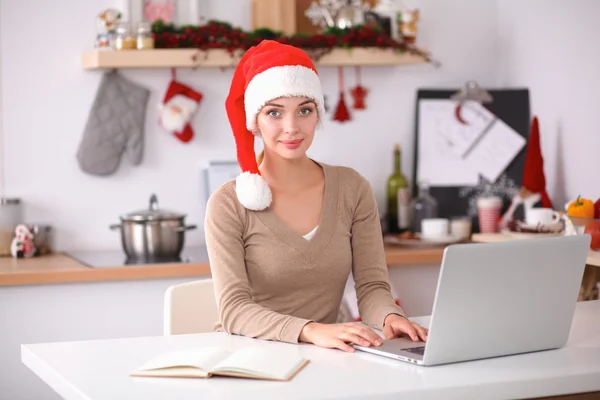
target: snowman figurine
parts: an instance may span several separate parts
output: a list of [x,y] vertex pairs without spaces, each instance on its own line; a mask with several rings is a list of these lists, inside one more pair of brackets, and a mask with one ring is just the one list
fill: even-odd
[[97,33],[95,45],[95,48],[99,50],[114,50],[114,40],[116,33],[116,29],[122,18],[121,12],[113,8],[108,8],[99,14],[96,19],[96,29]]
[[35,255],[36,251],[33,240],[34,236],[31,229],[27,225],[21,224],[16,227],[15,232],[15,236],[12,241],[11,246],[11,253],[13,257],[18,258],[29,258]]

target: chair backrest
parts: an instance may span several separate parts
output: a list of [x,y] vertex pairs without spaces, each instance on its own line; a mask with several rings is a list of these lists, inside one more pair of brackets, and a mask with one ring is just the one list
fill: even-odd
[[211,278],[170,286],[165,293],[164,306],[164,335],[170,335],[212,332],[218,320],[218,311],[215,298],[212,279]]

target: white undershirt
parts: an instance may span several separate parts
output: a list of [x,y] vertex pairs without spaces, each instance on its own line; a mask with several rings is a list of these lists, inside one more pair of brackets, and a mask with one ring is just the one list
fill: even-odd
[[310,241],[316,232],[318,227],[318,224],[312,231],[303,236],[305,239]]

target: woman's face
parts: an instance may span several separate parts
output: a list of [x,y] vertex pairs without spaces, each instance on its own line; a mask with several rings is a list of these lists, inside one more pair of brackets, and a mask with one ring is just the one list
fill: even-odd
[[257,116],[257,125],[264,143],[265,153],[272,152],[286,159],[295,159],[303,157],[312,143],[318,119],[317,107],[314,101],[305,97],[281,97],[270,101],[263,107]]

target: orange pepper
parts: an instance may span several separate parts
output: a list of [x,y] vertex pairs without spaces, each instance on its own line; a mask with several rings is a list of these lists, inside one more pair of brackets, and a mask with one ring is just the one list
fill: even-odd
[[567,211],[568,215],[572,217],[585,218],[594,218],[594,204],[591,200],[583,198],[580,196],[578,196],[577,200],[569,204]]

